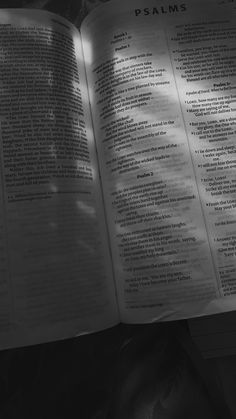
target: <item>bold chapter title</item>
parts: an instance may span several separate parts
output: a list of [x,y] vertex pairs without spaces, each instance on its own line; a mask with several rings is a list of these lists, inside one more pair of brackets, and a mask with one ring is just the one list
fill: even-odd
[[162,6],[157,8],[157,7],[148,8],[148,7],[141,9],[135,9],[135,16],[139,16],[153,15],[157,14],[157,15],[170,13],[183,12],[187,10],[186,4],[182,4],[178,5],[174,4],[175,5]]

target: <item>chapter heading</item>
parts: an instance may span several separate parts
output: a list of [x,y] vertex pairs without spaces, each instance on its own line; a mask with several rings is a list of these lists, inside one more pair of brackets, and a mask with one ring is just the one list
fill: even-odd
[[174,13],[183,12],[187,10],[187,7],[185,3],[178,5],[177,4],[171,5],[166,5],[158,7],[153,7],[151,8],[147,7],[140,9],[139,8],[134,10],[135,15],[136,17],[141,16],[154,15],[167,14]]

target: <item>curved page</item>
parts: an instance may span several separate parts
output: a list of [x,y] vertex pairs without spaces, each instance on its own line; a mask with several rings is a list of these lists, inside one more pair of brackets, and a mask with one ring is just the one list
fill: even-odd
[[235,97],[236,68],[235,53],[235,14],[233,8],[213,2],[171,2],[133,1],[121,6],[116,1],[100,8],[87,18],[82,26],[82,38],[93,113],[93,118],[112,243],[113,259],[122,318],[127,321],[146,321],[174,319],[235,309],[236,275],[236,249],[235,134],[236,120]]
[[1,101],[0,108],[1,184],[1,250],[0,347],[18,346],[74,336],[114,325],[118,320],[111,262],[103,211],[103,206],[90,113],[80,36],[76,29],[65,20],[55,15],[44,12],[20,10],[0,10],[0,48],[1,84],[0,89]]

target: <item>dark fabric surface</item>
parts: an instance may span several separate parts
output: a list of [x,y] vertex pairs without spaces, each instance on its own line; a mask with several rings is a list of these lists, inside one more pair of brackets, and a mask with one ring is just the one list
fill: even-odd
[[56,0],[55,0],[0,0],[0,8],[29,8],[47,10],[58,14],[68,19],[73,23],[80,24],[83,19],[92,9],[96,7],[101,3],[103,3],[110,0]]
[[0,418],[68,418],[73,417],[87,419],[178,419],[182,418],[225,419],[230,418],[213,373],[192,346],[184,321],[163,324],[136,326],[119,325],[106,331],[53,343],[0,352]]

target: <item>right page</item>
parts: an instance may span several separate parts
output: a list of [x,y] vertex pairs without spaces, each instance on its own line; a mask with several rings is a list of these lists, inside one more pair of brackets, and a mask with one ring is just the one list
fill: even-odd
[[177,319],[235,309],[236,302],[236,184],[235,180],[236,84],[236,26],[234,6],[211,1],[202,3],[194,1],[171,4],[166,2],[136,1],[121,7],[116,1],[97,10],[87,18],[82,26],[82,37],[97,146],[112,246],[113,261],[122,320],[129,322],[140,322]]

